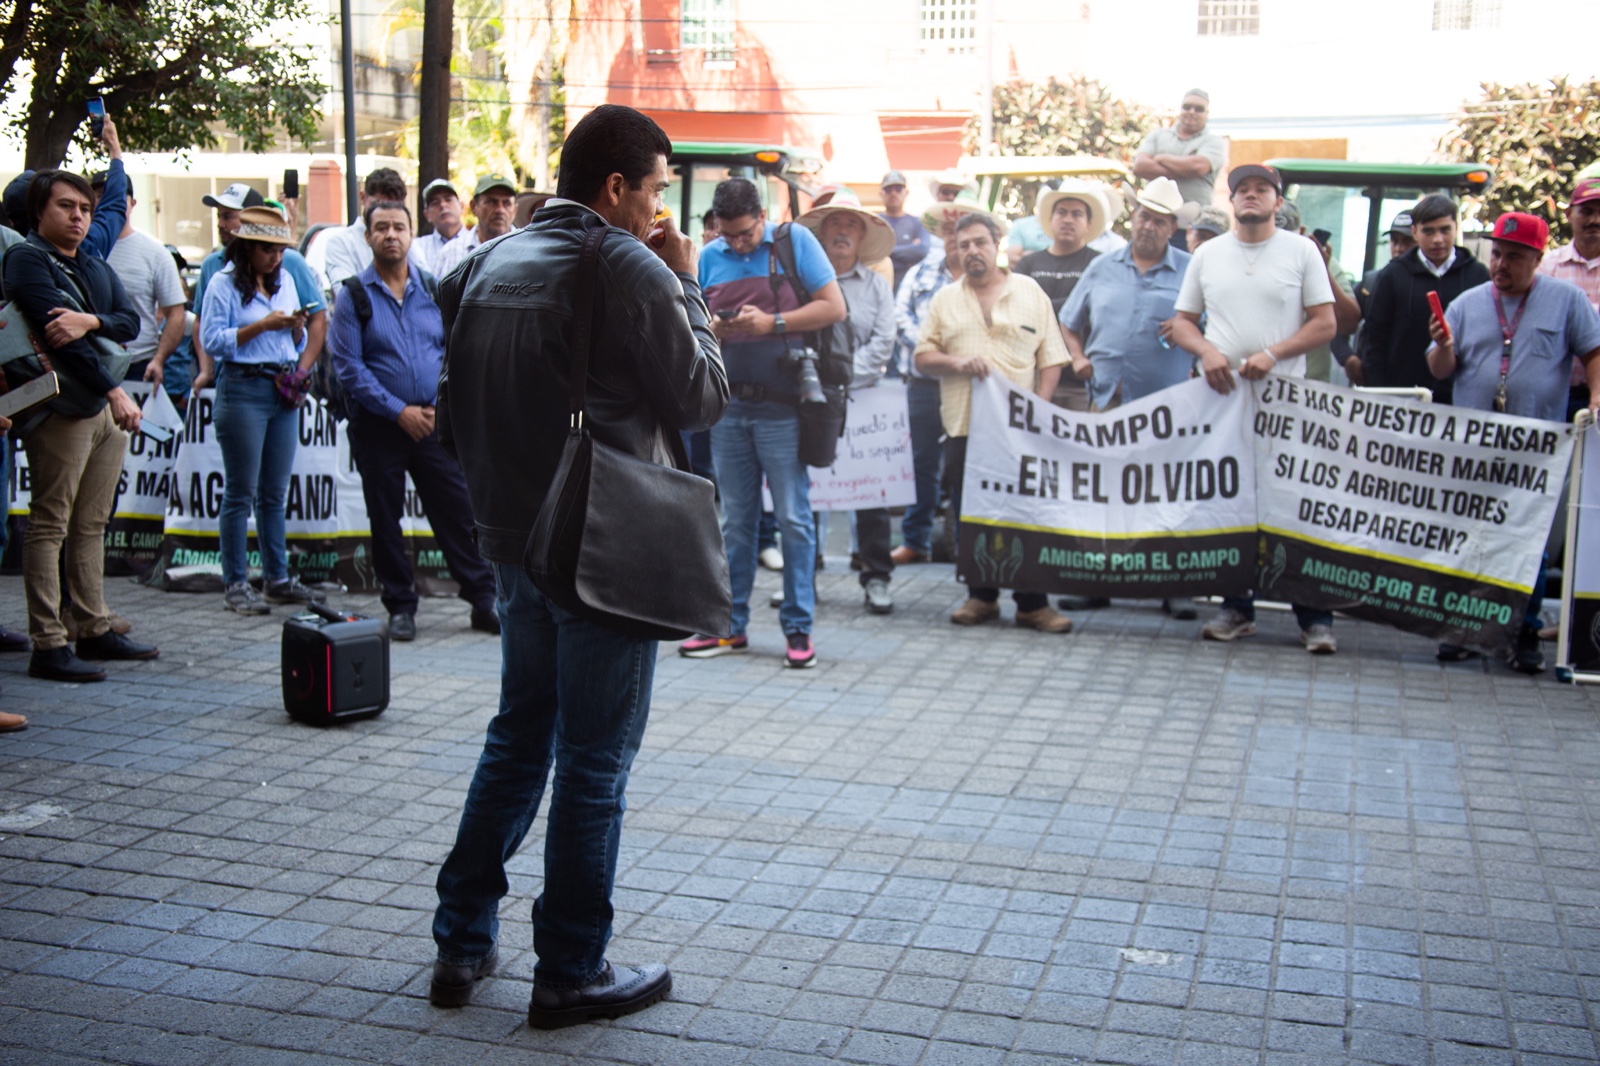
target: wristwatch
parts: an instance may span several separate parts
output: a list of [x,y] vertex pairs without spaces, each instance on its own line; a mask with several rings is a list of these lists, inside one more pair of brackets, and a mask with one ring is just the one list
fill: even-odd
[[773,329],[775,334],[782,335],[786,334],[786,323],[781,313],[774,314]]

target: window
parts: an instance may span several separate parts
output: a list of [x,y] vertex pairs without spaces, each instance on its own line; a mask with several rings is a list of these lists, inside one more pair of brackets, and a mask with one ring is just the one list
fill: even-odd
[[681,45],[685,48],[699,48],[704,50],[706,62],[732,63],[735,57],[733,0],[681,0]]
[[1432,28],[1436,31],[1445,31],[1496,28],[1500,25],[1500,0],[1434,0]]
[[977,0],[919,0],[919,23],[921,48],[925,53],[970,54],[975,51],[977,34]]
[[1198,34],[1202,36],[1253,36],[1260,34],[1260,0],[1199,0],[1198,11]]

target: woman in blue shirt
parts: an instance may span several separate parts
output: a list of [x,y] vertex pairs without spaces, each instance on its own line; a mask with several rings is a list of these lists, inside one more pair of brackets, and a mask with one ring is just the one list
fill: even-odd
[[[205,293],[201,316],[204,362],[215,361],[216,399],[212,420],[224,460],[224,490],[219,522],[221,564],[225,585],[225,607],[241,614],[268,614],[270,603],[299,604],[323,598],[288,574],[285,529],[285,501],[298,439],[300,386],[309,373],[305,349],[305,311],[299,307],[296,289],[281,269],[284,249],[293,242],[291,230],[280,213],[265,207],[243,209],[239,233],[226,250],[227,263]],[[248,584],[247,523],[253,506],[264,581],[262,594]]]

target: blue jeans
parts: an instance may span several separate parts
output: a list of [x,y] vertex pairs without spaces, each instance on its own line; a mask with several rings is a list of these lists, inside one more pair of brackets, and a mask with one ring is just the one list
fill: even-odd
[[937,380],[913,378],[909,380],[907,392],[916,494],[916,503],[906,510],[902,523],[903,540],[906,546],[925,554],[930,553],[933,523],[939,502],[942,423],[940,417],[940,388]]
[[762,507],[761,481],[764,473],[774,501],[774,511],[781,533],[784,599],[778,618],[785,634],[811,633],[814,613],[816,537],[809,497],[809,473],[799,457],[799,417],[752,417],[742,412],[737,400],[712,430],[713,453],[721,495],[732,595],[732,634],[742,635],[748,627],[751,595],[757,563],[757,533]]
[[1548,548],[1546,549],[1537,568],[1531,594],[1525,608],[1524,619],[1524,626],[1538,629],[1544,626],[1542,607],[1545,596],[1546,574],[1549,558]]
[[272,377],[245,378],[234,363],[223,361],[217,366],[217,393],[214,411],[214,428],[224,461],[224,492],[219,518],[219,544],[224,583],[233,586],[248,578],[247,534],[248,520],[253,507],[264,579],[270,584],[288,579],[285,528],[285,505],[291,469],[298,444],[299,412],[282,403]]
[[[1300,605],[1291,605],[1301,630],[1309,629],[1313,625],[1333,625],[1333,612]],[[1243,597],[1225,597],[1221,603],[1224,608],[1238,611],[1251,621],[1255,619],[1254,595]]]
[[436,879],[439,902],[432,928],[441,962],[470,965],[488,956],[498,938],[498,903],[509,889],[504,866],[521,844],[539,807],[547,778],[554,772],[544,851],[544,885],[532,909],[536,985],[557,989],[582,988],[602,972],[614,914],[611,902],[628,777],[647,725],[657,642],[632,639],[564,611],[540,594],[518,565],[495,563],[497,610],[502,626],[502,693],[465,804],[454,846]]

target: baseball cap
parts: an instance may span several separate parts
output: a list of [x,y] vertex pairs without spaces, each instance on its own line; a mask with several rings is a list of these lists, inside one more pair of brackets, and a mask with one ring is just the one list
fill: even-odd
[[265,202],[263,196],[247,183],[237,182],[230,185],[214,196],[209,194],[202,197],[202,202],[206,207],[239,210],[246,208],[262,206]]
[[427,183],[422,192],[422,202],[424,206],[428,205],[432,193],[439,190],[444,190],[459,199],[459,194],[450,181],[445,178],[437,178]]
[[515,183],[501,175],[491,174],[479,179],[474,188],[474,199],[492,189],[503,188],[514,195],[517,190]]
[[1389,233],[1400,233],[1409,236],[1413,226],[1412,214],[1408,211],[1402,211],[1395,215],[1388,230]]
[[1575,186],[1569,202],[1569,206],[1575,207],[1581,204],[1600,200],[1600,177],[1589,177],[1579,181]]
[[879,188],[884,188],[896,185],[905,187],[908,183],[904,173],[898,170],[891,170],[884,175]]
[[1236,191],[1238,186],[1243,180],[1253,177],[1266,179],[1281,195],[1283,188],[1282,178],[1274,168],[1260,164],[1246,164],[1230,169],[1228,176],[1228,185],[1230,194]]
[[1280,229],[1296,233],[1302,229],[1302,217],[1297,205],[1291,201],[1285,200],[1280,206],[1275,216],[1275,225]]
[[1492,232],[1488,235],[1490,240],[1498,240],[1521,244],[1542,253],[1547,246],[1549,230],[1545,221],[1533,215],[1522,212],[1508,212],[1500,216],[1496,221]]
[[1194,219],[1186,228],[1219,235],[1227,233],[1231,230],[1231,220],[1227,212],[1218,207],[1207,205],[1199,210]]

